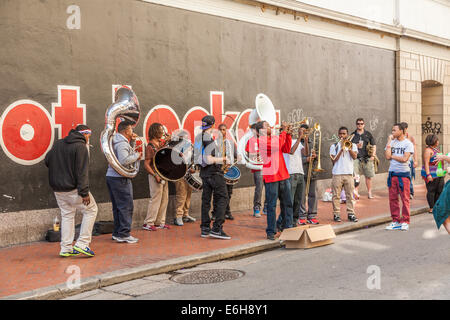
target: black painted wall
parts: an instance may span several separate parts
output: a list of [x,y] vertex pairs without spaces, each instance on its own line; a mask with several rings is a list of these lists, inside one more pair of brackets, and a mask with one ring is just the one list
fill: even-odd
[[[20,99],[31,99],[41,103],[51,114],[51,103],[57,102],[57,85],[80,86],[81,103],[86,104],[88,125],[93,129],[91,156],[91,191],[98,202],[110,202],[104,178],[107,164],[99,145],[99,136],[104,124],[104,112],[111,103],[111,84],[131,84],[139,99],[142,109],[141,121],[136,130],[141,133],[143,120],[151,108],[159,104],[171,105],[182,120],[186,111],[195,106],[202,106],[209,111],[209,91],[225,91],[225,111],[240,111],[253,107],[256,94],[262,92],[270,97],[277,109],[281,109],[281,119],[288,120],[308,116],[321,123],[323,131],[322,152],[323,166],[327,171],[321,178],[330,178],[331,166],[328,150],[339,127],[344,124],[353,130],[356,117],[366,118],[366,129],[373,132],[379,144],[383,144],[395,119],[395,52],[273,28],[131,0],[19,0],[1,0],[0,5],[0,112],[4,111],[11,103]],[[0,208],[2,212],[56,207],[56,201],[48,185],[47,170],[43,162],[30,166],[18,165],[0,151]],[[71,3],[81,7],[81,30],[70,30],[66,28],[67,8]],[[135,199],[148,197],[148,183],[142,165],[141,172],[134,180]],[[241,167],[242,175],[238,188],[252,185],[250,171]],[[386,171],[387,163],[383,161],[381,171]],[[377,153],[382,160],[382,146]]]

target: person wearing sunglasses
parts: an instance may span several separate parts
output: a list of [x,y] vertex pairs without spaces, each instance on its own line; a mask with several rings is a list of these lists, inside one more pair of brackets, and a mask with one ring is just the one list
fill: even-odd
[[[358,149],[357,159],[354,160],[354,168],[355,176],[359,176],[364,175],[365,177],[366,186],[368,191],[368,198],[371,199],[375,197],[372,194],[372,183],[371,179],[375,176],[375,169],[374,165],[376,150],[375,140],[372,135],[369,131],[365,130],[365,123],[363,118],[358,118],[356,122],[357,129],[352,133],[354,135],[352,141],[352,142],[356,144]],[[373,146],[373,151],[372,156],[369,156],[369,151],[368,153],[367,147],[369,143]],[[355,199],[358,199],[359,197],[358,187],[355,187]]]

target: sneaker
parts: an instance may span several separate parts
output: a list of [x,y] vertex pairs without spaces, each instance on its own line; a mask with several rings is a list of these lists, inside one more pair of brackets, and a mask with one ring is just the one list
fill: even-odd
[[358,220],[356,216],[357,215],[352,214],[350,215],[348,215],[348,220],[354,222],[358,222]]
[[334,221],[339,222],[341,222],[342,221],[339,215],[334,215]]
[[272,234],[268,234],[267,237],[267,239],[271,240],[275,240],[275,235]]
[[267,215],[267,210],[265,207],[263,210],[263,214],[266,215]]
[[73,248],[73,250],[91,257],[92,257],[96,254],[88,247],[83,248],[85,249],[79,247],[75,245]]
[[177,217],[174,221],[174,225],[181,226],[183,226],[184,225],[183,220],[183,219],[178,217],[178,219]]
[[155,227],[158,229],[170,229],[170,226],[165,224],[162,224]]
[[157,228],[153,225],[144,224],[142,228],[145,230],[150,231],[157,231]]
[[125,242],[130,243],[136,243],[138,242],[138,238],[132,237],[131,235],[127,237],[119,237],[113,236],[113,239],[118,242],[121,243]]
[[62,257],[76,256],[80,254],[81,253],[73,249],[72,252],[61,252],[58,254]]
[[409,229],[409,224],[407,223],[402,223],[401,226],[400,230],[403,231],[408,231]]
[[253,216],[258,218],[261,217],[260,211],[258,210],[254,210],[253,215]]
[[187,215],[183,217],[183,222],[195,222],[196,220],[197,219],[189,215]]
[[368,199],[371,199],[376,198],[372,195],[371,191],[369,194],[368,192]]
[[228,240],[232,238],[223,231],[224,230],[216,231],[211,230],[211,232],[209,234],[210,236],[215,238]]
[[211,216],[210,220],[213,221],[215,220],[215,216]]
[[201,237],[204,238],[208,238],[210,235],[210,231],[208,230],[201,230]]
[[397,222],[393,222],[384,229],[389,230],[400,230],[401,228],[401,224]]
[[298,221],[298,225],[306,225],[307,224],[307,220],[305,219],[299,219]]
[[234,220],[234,216],[233,218],[232,214],[226,214],[225,217],[225,219],[232,220]]
[[411,200],[415,197],[414,196],[413,194],[410,194],[410,198]]
[[308,219],[307,222],[310,224],[315,224],[313,225],[319,224],[319,221],[317,219],[313,218],[312,219]]

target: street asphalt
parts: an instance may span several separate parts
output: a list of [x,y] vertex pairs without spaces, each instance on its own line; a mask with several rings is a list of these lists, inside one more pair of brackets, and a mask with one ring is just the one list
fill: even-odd
[[[329,299],[387,299],[391,300],[414,299],[450,299],[450,237],[442,226],[438,232],[431,214],[422,214],[412,217],[410,231],[384,231],[386,224],[339,235],[331,245],[306,250],[281,248],[247,256],[201,265],[168,273],[151,276],[81,293],[67,298],[73,300],[117,299],[178,300],[218,299],[225,300],[256,299],[261,300],[298,299],[302,300]],[[170,278],[183,273],[212,269],[230,269],[243,271],[244,275],[238,279],[212,284],[182,284],[174,282]]]

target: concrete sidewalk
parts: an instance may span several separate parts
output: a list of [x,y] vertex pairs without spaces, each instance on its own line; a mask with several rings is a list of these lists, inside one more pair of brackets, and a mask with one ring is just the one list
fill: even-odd
[[[267,240],[265,232],[266,222],[265,216],[255,219],[250,211],[234,213],[235,221],[226,220],[224,230],[233,237],[230,241],[200,237],[199,221],[192,223],[186,223],[183,227],[171,226],[170,230],[147,231],[140,229],[133,230],[132,235],[140,239],[137,244],[120,244],[112,241],[110,234],[93,237],[91,247],[97,255],[92,258],[82,256],[63,258],[59,257],[59,243],[39,242],[0,249],[0,299],[59,299],[82,292],[130,280],[189,267],[204,263],[216,261],[232,257],[280,247],[280,242]],[[355,211],[359,219],[358,224],[346,221],[345,204],[341,208],[342,223],[334,223],[330,202],[319,201],[318,217],[321,224],[332,224],[336,234],[388,222],[390,218],[387,189],[373,193],[377,198],[368,200],[365,194],[357,202]],[[416,197],[411,202],[411,215],[426,212],[428,208],[425,197],[425,185],[415,186]],[[81,283],[77,288],[69,288],[66,282],[73,277],[75,269],[80,271]]]

